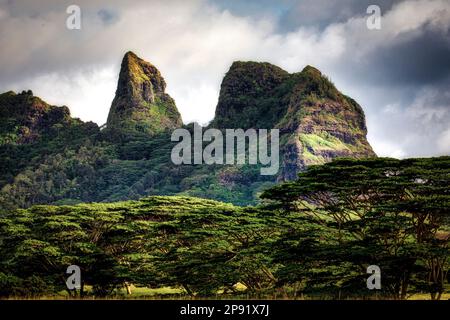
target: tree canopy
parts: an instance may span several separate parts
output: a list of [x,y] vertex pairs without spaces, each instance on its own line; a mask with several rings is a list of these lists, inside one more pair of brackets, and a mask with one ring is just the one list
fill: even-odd
[[[448,284],[450,224],[449,203],[450,157],[424,159],[384,159],[356,160],[342,159],[320,166],[314,166],[299,175],[297,180],[268,189],[262,194],[263,204],[255,207],[241,207],[216,201],[182,196],[154,196],[132,201],[55,206],[40,205],[25,209],[3,210],[0,214],[0,296],[33,296],[58,294],[66,289],[66,267],[77,264],[82,270],[82,288],[69,294],[103,296],[115,295],[124,286],[156,288],[172,286],[191,296],[242,295],[253,297],[301,297],[360,298],[383,297],[403,299],[415,293],[429,293],[431,298],[438,299],[450,289]],[[381,270],[382,290],[368,290],[366,285],[368,265],[378,265]]]

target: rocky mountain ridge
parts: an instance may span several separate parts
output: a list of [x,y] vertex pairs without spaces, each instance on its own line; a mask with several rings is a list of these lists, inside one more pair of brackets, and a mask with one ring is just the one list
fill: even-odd
[[277,176],[261,177],[257,165],[197,165],[175,166],[169,158],[174,143],[169,140],[172,129],[183,127],[192,131],[192,124],[183,125],[174,101],[165,91],[166,83],[158,69],[129,51],[123,58],[116,93],[108,117],[106,128],[100,129],[96,124],[72,118],[68,108],[51,106],[28,91],[17,94],[10,91],[0,95],[0,207],[26,207],[38,203],[60,204],[96,201],[113,201],[138,198],[154,194],[172,195],[177,194],[210,198],[242,205],[256,203],[262,190],[280,181],[291,180],[309,165],[322,164],[338,157],[362,158],[376,156],[366,139],[367,132],[363,109],[352,99],[339,92],[332,83],[315,68],[307,65],[301,72],[291,74],[269,63],[237,61],[233,63],[223,79],[215,115],[208,127],[223,129],[230,128],[280,129],[280,170]]
[[366,138],[367,131],[363,109],[352,99],[340,93],[332,83],[317,69],[311,66],[306,66],[301,72],[290,74],[278,67],[268,63],[246,62],[239,61],[232,64],[222,83],[219,99],[214,119],[210,126],[221,128],[278,128],[281,133],[282,172],[278,180],[294,180],[298,172],[304,170],[306,166],[328,162],[337,157],[350,157],[357,158],[371,157],[376,156]]

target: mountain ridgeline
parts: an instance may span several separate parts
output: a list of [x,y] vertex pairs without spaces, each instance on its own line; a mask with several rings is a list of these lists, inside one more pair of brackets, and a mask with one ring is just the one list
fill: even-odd
[[112,103],[105,128],[100,128],[94,123],[72,118],[68,108],[49,105],[28,91],[17,94],[11,91],[0,94],[0,208],[28,207],[34,204],[74,204],[82,202],[107,202],[139,198],[149,195],[181,195],[208,198],[244,205],[257,203],[262,191],[280,181],[293,180],[310,165],[323,164],[337,157],[366,158],[376,156],[366,139],[367,132],[363,110],[355,101],[339,92],[331,82],[314,67],[307,66],[300,72],[291,74],[269,63],[247,62],[234,62],[223,79],[215,115],[208,127],[222,129],[231,128],[280,129],[280,170],[276,176],[260,176],[258,165],[174,165],[170,158],[171,149],[176,143],[170,141],[171,130],[182,127],[192,131],[192,124],[184,125],[174,100],[165,92],[166,82],[155,66],[128,52],[123,58],[115,97]]

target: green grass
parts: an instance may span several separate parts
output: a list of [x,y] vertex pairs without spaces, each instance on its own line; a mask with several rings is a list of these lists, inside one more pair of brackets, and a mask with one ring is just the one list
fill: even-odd
[[132,284],[131,289],[131,295],[128,295],[125,288],[118,290],[116,294],[126,297],[134,298],[157,297],[161,297],[169,295],[185,295],[186,291],[184,289],[180,288],[165,287],[157,288],[135,287]]
[[325,132],[318,134],[300,134],[300,139],[303,145],[316,151],[329,150],[350,150],[348,146],[340,140],[333,136]]
[[[294,297],[287,297],[282,295],[254,296],[245,292],[245,288],[241,286],[237,285],[236,288],[239,293],[232,295],[219,292],[215,296],[207,297],[192,297],[186,294],[185,290],[181,288],[173,288],[169,287],[153,288],[136,287],[132,286],[132,292],[129,296],[124,288],[116,291],[115,294],[107,297],[97,297],[90,295],[85,296],[82,300],[123,300],[127,299],[150,300],[159,300],[163,299],[176,300],[193,300],[224,299],[241,300],[256,299],[279,300],[329,300],[333,298],[326,296],[312,296],[302,295]],[[8,300],[69,300],[74,298],[68,296],[67,292],[63,291],[56,295],[33,297],[9,297]],[[424,293],[417,293],[407,298],[407,300],[431,300],[430,294]],[[450,293],[444,293],[441,297],[442,301],[450,299]],[[374,297],[375,300],[389,300],[382,297]],[[344,298],[344,300],[361,300],[357,298]],[[86,290],[88,294],[92,288],[87,287]]]
[[[408,298],[408,300],[431,300],[430,294],[422,293],[417,293],[419,294],[415,294]],[[450,300],[450,293],[445,293],[441,295],[441,300]]]

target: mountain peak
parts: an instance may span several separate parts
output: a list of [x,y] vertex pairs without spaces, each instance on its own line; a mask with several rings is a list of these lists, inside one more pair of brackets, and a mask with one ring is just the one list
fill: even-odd
[[289,74],[284,70],[277,66],[267,62],[241,61],[234,61],[231,66],[224,79],[224,83],[227,81],[233,81],[237,78],[244,77],[243,81],[244,80],[253,82],[256,81],[259,85],[272,87],[275,86],[284,80]]
[[108,116],[107,127],[114,130],[153,133],[165,130],[165,129],[178,127],[182,125],[181,117],[175,105],[174,101],[169,95],[165,93],[166,83],[159,70],[152,64],[140,58],[134,52],[130,51],[125,54],[122,61],[118,84],[115,97]]
[[[263,108],[255,108],[255,105],[258,100],[267,98],[273,94],[274,89],[278,87],[289,78],[289,73],[282,69],[272,64],[265,62],[241,61],[234,61],[222,81],[218,104],[216,108],[215,116],[211,126],[221,128],[230,128],[269,127],[279,115],[279,105],[272,108],[268,104]],[[267,120],[268,116],[272,119]]]
[[236,61],[232,65],[223,80],[214,119],[210,126],[220,128],[278,128],[280,132],[280,151],[283,155],[282,172],[280,176],[280,180],[291,180],[296,178],[298,172],[310,165],[325,163],[337,157],[352,157],[357,158],[374,156],[373,151],[366,139],[366,129],[364,113],[361,107],[353,100],[339,92],[332,82],[315,67],[308,65],[300,72],[291,74],[280,68],[269,63]]
[[159,70],[152,64],[140,58],[130,50],[125,55],[122,61],[117,90],[119,95],[126,95],[133,100],[137,100],[142,99],[147,102],[154,103],[155,99],[155,95],[165,93],[166,84]]
[[322,74],[320,70],[310,65],[306,65],[308,66],[305,66],[301,73],[308,73],[313,74],[318,76],[322,76]]
[[133,51],[129,51],[124,55],[124,59],[125,57],[129,58],[127,57],[132,57],[139,58]]

